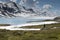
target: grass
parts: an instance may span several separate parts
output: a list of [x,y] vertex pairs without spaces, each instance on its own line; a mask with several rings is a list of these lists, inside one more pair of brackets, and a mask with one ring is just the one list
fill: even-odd
[[41,31],[14,31],[4,30],[0,30],[0,40],[60,40],[60,29],[53,29],[51,30],[47,30],[43,31],[45,30]]
[[[0,28],[0,40],[60,40],[60,28],[55,28],[57,29],[50,29],[37,31],[17,31],[19,30],[14,31],[10,30],[12,31],[8,30],[4,30],[6,29],[2,30]],[[55,27],[60,26],[60,22],[59,24],[54,24],[46,25],[46,28],[50,28],[55,26],[57,26]],[[33,26],[34,27],[38,28],[36,27],[42,27],[44,25],[39,26],[41,25],[37,26]],[[31,26],[31,27],[32,27],[32,26]]]

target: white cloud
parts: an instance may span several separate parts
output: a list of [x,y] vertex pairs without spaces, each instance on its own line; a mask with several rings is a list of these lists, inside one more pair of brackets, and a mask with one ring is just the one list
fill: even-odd
[[32,0],[35,1],[37,0]]
[[36,3],[34,4],[38,4],[40,2],[38,0],[34,0],[32,1]]
[[5,2],[0,1],[0,3],[3,3],[4,5]]
[[9,0],[12,1],[14,0]]
[[1,1],[0,1],[1,4],[3,2]]
[[53,8],[52,7],[52,5],[48,4],[43,5],[43,8],[40,9],[42,10],[39,10],[39,13],[38,12],[38,9],[36,10],[38,14],[41,14],[39,15],[42,16],[56,16],[56,12],[49,9]]
[[15,2],[18,0],[9,0]]
[[19,4],[22,5],[23,5],[28,1],[26,0],[21,0]]
[[52,5],[48,4],[44,4],[46,5],[43,5],[43,9],[48,9],[52,8]]
[[39,2],[40,1],[35,2],[38,4]]

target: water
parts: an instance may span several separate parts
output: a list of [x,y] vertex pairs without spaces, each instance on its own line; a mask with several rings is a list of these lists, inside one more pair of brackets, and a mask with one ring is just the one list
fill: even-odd
[[31,19],[19,17],[15,17],[17,18],[0,18],[0,24],[6,24],[17,25],[27,23],[29,21],[36,21],[40,20],[40,21],[45,19]]
[[13,24],[11,25],[17,24],[21,24],[26,22],[26,19],[22,18],[0,18],[0,24]]
[[33,20],[35,19],[30,19],[19,17],[15,17],[17,18],[0,18],[0,24],[13,24],[11,25],[23,24],[27,22],[28,21]]

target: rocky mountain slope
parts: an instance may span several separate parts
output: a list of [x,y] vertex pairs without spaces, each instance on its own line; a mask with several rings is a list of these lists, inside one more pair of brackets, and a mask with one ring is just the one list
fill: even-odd
[[36,11],[35,8],[27,8],[24,6],[19,5],[14,2],[10,1],[11,2],[7,2],[3,4],[4,3],[0,3],[0,17],[18,17],[16,16],[22,17],[35,16],[54,16],[50,14],[49,13],[48,15],[46,11],[42,12],[41,13]]

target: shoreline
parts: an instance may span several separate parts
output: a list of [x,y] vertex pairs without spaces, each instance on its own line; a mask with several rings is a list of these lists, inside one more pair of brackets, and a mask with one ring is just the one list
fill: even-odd
[[31,29],[25,28],[20,28],[18,27],[30,26],[34,26],[47,24],[52,24],[57,23],[59,22],[52,21],[49,21],[45,22],[36,22],[23,24],[19,25],[15,25],[7,26],[0,26],[0,29],[12,30],[41,30],[37,28],[31,28],[33,29],[29,28]]

